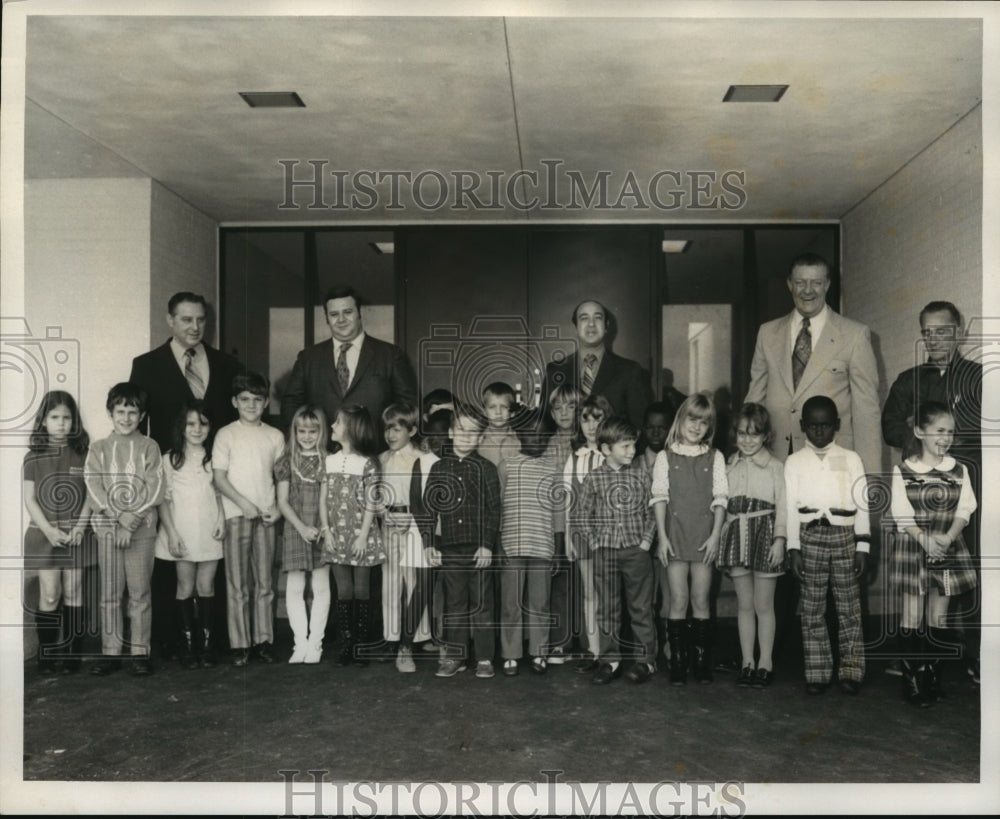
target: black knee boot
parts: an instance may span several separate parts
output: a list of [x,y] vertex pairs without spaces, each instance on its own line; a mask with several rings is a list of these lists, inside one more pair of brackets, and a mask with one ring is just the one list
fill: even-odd
[[341,667],[351,664],[353,652],[352,637],[352,621],[353,611],[352,600],[344,600],[338,599],[336,605],[336,618],[340,644],[339,651],[334,664]]
[[37,664],[41,675],[49,676],[60,673],[61,669],[61,662],[57,654],[57,647],[59,643],[62,629],[62,611],[60,607],[50,612],[36,612],[36,631],[38,642]]
[[686,638],[687,625],[685,620],[679,619],[667,619],[667,637],[671,653],[669,664],[669,677],[671,685],[685,685],[687,680],[687,663]]
[[693,619],[693,670],[696,681],[703,684],[712,683],[713,677],[711,660],[712,630],[712,621],[707,619]]
[[915,630],[901,627],[900,634],[900,642],[901,652],[904,656],[902,660],[902,691],[904,699],[909,703],[917,707],[927,707],[932,704],[932,700],[928,697],[926,688],[928,683],[923,646],[923,640]]
[[[925,676],[927,697],[934,701],[941,701],[946,698],[941,685],[942,670],[945,666],[941,659],[951,660],[950,656],[943,658],[939,655],[949,655],[960,640],[953,629],[939,628],[930,628],[928,632],[927,659]],[[956,661],[961,662],[961,657]]]
[[215,635],[214,619],[215,615],[214,597],[197,597],[197,622],[200,628],[202,638],[200,656],[200,665],[204,668],[214,667],[217,662],[217,649]]
[[62,673],[69,674],[78,672],[81,665],[83,646],[85,631],[84,612],[82,606],[67,606],[63,608],[63,616],[64,634],[63,643],[64,647]]
[[364,667],[370,662],[362,656],[361,648],[367,642],[369,627],[370,599],[354,599],[354,633],[353,642],[354,648],[352,661],[355,666]]
[[180,648],[180,661],[182,666],[189,669],[197,668],[199,664],[196,651],[195,638],[194,598],[189,598],[175,600],[175,607],[177,622],[177,643]]

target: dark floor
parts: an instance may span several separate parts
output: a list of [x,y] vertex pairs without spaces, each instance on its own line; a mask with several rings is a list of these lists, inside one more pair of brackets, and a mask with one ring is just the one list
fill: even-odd
[[[256,665],[187,671],[175,663],[159,662],[152,678],[134,678],[124,671],[103,679],[86,674],[42,678],[32,662],[25,665],[24,780],[283,782],[280,770],[326,769],[328,780],[545,781],[544,770],[560,770],[563,779],[582,782],[692,780],[763,782],[979,782],[980,692],[956,667],[945,677],[946,702],[921,711],[901,701],[899,679],[884,674],[885,661],[871,661],[860,697],[847,697],[834,688],[818,698],[806,695],[794,647],[778,665],[774,686],[761,690],[737,689],[732,674],[717,673],[715,684],[672,687],[662,672],[640,687],[621,679],[601,688],[563,665],[537,677],[524,668],[516,678],[475,679],[472,669],[450,679],[434,678],[435,655],[419,655],[417,674],[399,674],[392,663],[373,663],[367,668],[336,668],[331,649],[319,666]],[[291,650],[287,621],[280,620],[278,651],[283,661]],[[718,642],[722,648],[735,644],[734,623]]]

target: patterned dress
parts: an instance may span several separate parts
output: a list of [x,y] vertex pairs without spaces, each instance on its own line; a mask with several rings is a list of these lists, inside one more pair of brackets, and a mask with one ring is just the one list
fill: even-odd
[[730,496],[728,500],[726,519],[720,537],[720,550],[717,563],[720,568],[741,568],[776,576],[782,573],[781,569],[772,569],[769,564],[770,549],[775,537],[786,537],[786,519],[787,513],[782,463],[762,449],[749,459],[737,453],[732,457],[727,469],[727,479]]
[[354,566],[370,566],[382,563],[385,557],[382,533],[376,518],[369,529],[365,552],[359,557],[354,556],[352,546],[361,526],[366,510],[378,511],[379,469],[377,461],[358,454],[346,454],[341,452],[327,456],[325,467],[327,485],[326,498],[329,525],[333,535],[333,548],[323,547],[322,562]]
[[[277,461],[274,468],[275,483],[289,482],[288,502],[304,525],[319,527],[320,484],[322,477],[323,462],[319,453],[302,454],[297,468],[292,467],[290,453],[286,452]],[[287,519],[283,524],[282,551],[282,571],[296,570],[311,571],[322,563],[322,537],[311,543],[304,540],[296,528]]]
[[965,467],[949,456],[937,467],[924,471],[911,459],[894,468],[892,512],[897,526],[894,541],[892,581],[903,593],[913,595],[926,594],[933,585],[944,596],[958,595],[977,587],[975,566],[961,535],[951,544],[945,557],[939,560],[931,560],[917,541],[904,531],[905,527],[915,525],[932,533],[943,533],[949,529],[957,513],[967,520],[976,507]]

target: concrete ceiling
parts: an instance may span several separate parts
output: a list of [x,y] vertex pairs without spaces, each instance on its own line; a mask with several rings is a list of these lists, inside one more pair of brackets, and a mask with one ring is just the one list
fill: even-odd
[[[979,20],[690,19],[305,17],[183,17],[39,16],[27,20],[26,177],[151,176],[219,222],[401,223],[410,222],[776,220],[837,219],[981,102],[983,32]],[[379,185],[375,208],[311,208],[312,192],[298,189],[295,208],[279,209],[285,197],[283,160],[299,159],[298,179],[312,174],[306,160],[326,160],[324,198],[329,205],[351,193],[336,189],[331,170],[431,171],[443,174],[453,199],[457,170],[482,174],[479,200],[491,204],[488,171],[495,171],[504,189],[519,169],[539,172],[537,188],[516,180],[511,190],[523,201],[539,195],[540,205],[526,210],[510,205],[504,192],[496,209],[419,208],[404,181],[394,209],[388,182]],[[648,208],[625,196],[620,207],[545,208],[545,160],[559,160],[556,200],[569,202],[567,170],[580,172],[588,187],[599,171],[608,171],[608,204],[614,204],[632,172]],[[729,84],[788,84],[779,104],[721,102]],[[306,109],[250,109],[237,91],[297,90]],[[743,172],[746,200],[739,209],[697,208],[721,194],[730,205],[739,201],[717,181],[726,170]],[[662,210],[648,196],[648,182],[661,170],[678,171],[684,194],[671,198],[675,177],[661,177],[660,203],[681,206]],[[696,198],[692,193],[690,171],[715,171],[716,179]],[[440,189],[434,176],[422,188],[425,203],[433,203]]]

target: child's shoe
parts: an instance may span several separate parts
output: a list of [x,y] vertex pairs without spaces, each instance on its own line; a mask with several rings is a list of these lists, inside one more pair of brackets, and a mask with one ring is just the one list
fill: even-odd
[[736,678],[736,686],[745,688],[753,686],[755,679],[755,672],[753,666],[748,664],[742,668]]
[[250,656],[250,651],[246,648],[238,648],[233,650],[231,664],[236,667],[243,667],[248,664]]
[[[477,678],[484,679],[492,678],[495,674],[492,662],[489,660],[481,660],[477,663],[476,676]],[[543,659],[541,663],[545,663]]]
[[916,707],[925,708],[933,704],[924,686],[925,676],[924,668],[914,668],[908,661],[903,661],[901,665],[902,683],[902,690],[903,698],[910,704]]
[[636,662],[629,670],[626,674],[627,679],[634,683],[639,684],[643,683],[649,680],[655,671],[655,665],[643,662]]
[[132,675],[138,677],[149,676],[154,672],[148,655],[134,655],[131,659],[129,670]]
[[466,670],[466,666],[465,662],[457,659],[441,659],[439,666],[435,676],[440,677],[451,677]]
[[566,661],[566,655],[562,646],[555,646],[549,653],[547,659],[547,663],[553,665],[563,665]]
[[532,672],[537,675],[544,675],[547,671],[547,663],[546,658],[539,656],[533,658],[530,667]]
[[669,664],[669,680],[671,684],[676,686],[685,685],[687,680],[687,660],[685,648],[686,621],[679,619],[667,621],[668,639],[671,653]]
[[266,664],[270,664],[274,663],[276,659],[273,653],[272,645],[268,642],[263,642],[254,646],[253,650],[253,654],[256,659]]
[[415,673],[416,667],[412,655],[411,649],[401,645],[396,656],[395,664],[398,671],[402,673]]
[[306,647],[296,644],[293,650],[293,652],[288,661],[289,664],[301,664],[305,662],[307,652]]
[[119,670],[121,666],[120,655],[105,655],[99,660],[91,665],[89,673],[95,676],[106,676]]
[[320,663],[323,649],[321,643],[310,643],[305,649],[303,662],[306,664],[316,664]]

